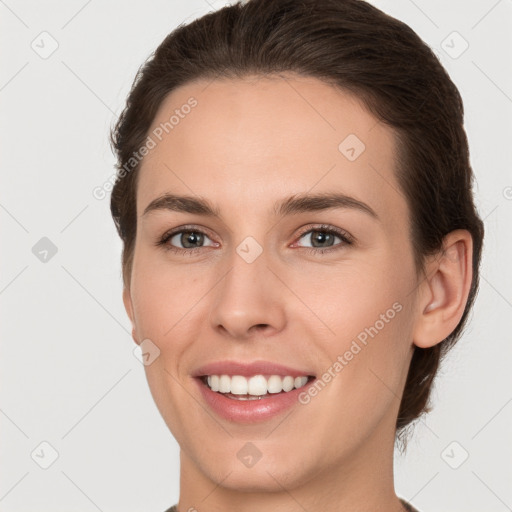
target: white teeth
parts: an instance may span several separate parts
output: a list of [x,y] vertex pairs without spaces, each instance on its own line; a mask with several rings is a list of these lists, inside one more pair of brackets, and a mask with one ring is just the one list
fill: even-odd
[[280,393],[282,390],[282,381],[281,377],[276,375],[272,375],[268,380],[267,384],[267,388],[269,393]]
[[294,387],[294,378],[290,376],[286,376],[283,380],[283,391],[287,392],[292,390]]
[[224,393],[229,393],[231,390],[231,378],[227,375],[221,375],[219,379],[219,392]]
[[213,391],[219,391],[219,376],[215,375],[213,375],[208,377],[210,379],[208,383]]
[[214,391],[222,393],[230,393],[236,395],[245,395],[262,396],[268,394],[280,393],[282,391],[287,392],[304,386],[308,380],[308,376],[302,376],[298,377],[273,375],[267,379],[262,375],[255,375],[249,378],[238,375],[231,376],[225,375],[211,375],[207,376],[207,385]]
[[243,395],[248,394],[248,382],[246,378],[242,376],[236,376],[236,375],[231,378],[230,392],[233,394]]
[[[247,394],[258,396],[263,395],[267,393],[267,381],[264,376],[260,375],[252,376],[248,381],[248,389]],[[242,378],[247,381],[244,377],[240,377]],[[236,392],[231,391],[234,393]]]

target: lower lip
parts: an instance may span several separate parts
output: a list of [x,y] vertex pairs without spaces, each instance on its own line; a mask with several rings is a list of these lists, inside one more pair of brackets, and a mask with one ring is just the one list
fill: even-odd
[[266,395],[266,398],[251,400],[239,400],[228,398],[222,394],[211,390],[207,385],[202,382],[200,378],[194,378],[199,386],[202,395],[209,407],[220,416],[230,421],[240,423],[253,423],[267,420],[279,414],[295,405],[300,405],[298,398],[299,394],[303,392],[313,383],[315,379],[311,379],[306,385],[288,392]]

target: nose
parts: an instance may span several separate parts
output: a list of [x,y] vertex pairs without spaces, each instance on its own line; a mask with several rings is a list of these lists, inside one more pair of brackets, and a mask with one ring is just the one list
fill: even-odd
[[215,288],[210,320],[212,328],[221,334],[239,340],[246,340],[255,335],[270,336],[282,330],[286,323],[286,317],[282,285],[267,265],[267,259],[264,251],[255,261],[248,263],[235,252],[231,260],[231,267]]

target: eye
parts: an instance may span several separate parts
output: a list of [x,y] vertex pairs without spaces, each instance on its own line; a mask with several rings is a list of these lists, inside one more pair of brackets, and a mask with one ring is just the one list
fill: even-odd
[[212,241],[204,231],[194,228],[190,228],[186,229],[182,228],[178,230],[174,230],[163,235],[163,236],[157,243],[157,245],[162,246],[169,250],[184,253],[190,253],[208,246],[218,246],[218,244]]
[[168,239],[170,243],[175,246],[179,244],[182,246],[179,248],[190,249],[202,247],[205,242],[207,235],[199,231],[182,231],[175,234]]
[[[192,254],[206,247],[219,247],[218,243],[212,241],[210,237],[203,230],[193,227],[185,227],[177,228],[165,234],[156,243],[157,246],[162,246],[167,250],[183,254]],[[297,245],[314,253],[324,253],[341,249],[347,245],[352,245],[354,241],[353,237],[345,231],[335,227],[326,225],[322,225],[303,231],[298,240],[309,241],[309,245]]]
[[[301,246],[313,252],[323,253],[343,248],[346,245],[353,245],[353,238],[345,231],[331,226],[319,226],[302,233],[299,240],[308,240],[311,245]],[[337,239],[339,243],[335,243]]]

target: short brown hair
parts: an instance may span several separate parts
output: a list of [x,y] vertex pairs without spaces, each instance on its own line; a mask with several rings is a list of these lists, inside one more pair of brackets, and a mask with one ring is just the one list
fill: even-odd
[[473,238],[473,277],[465,311],[455,330],[441,343],[426,349],[415,347],[396,424],[398,433],[427,409],[431,387],[441,359],[460,336],[477,293],[484,228],[474,204],[472,192],[473,174],[470,164],[467,138],[463,125],[463,103],[458,90],[432,51],[411,28],[362,0],[251,0],[222,8],[177,28],[168,35],[136,75],[126,106],[111,134],[111,140],[118,159],[118,176],[111,195],[111,213],[123,243],[122,266],[125,286],[129,287],[137,224],[136,209],[136,192],[139,163],[126,173],[127,162],[143,144],[159,107],[168,94],[176,88],[197,79],[238,78],[250,75],[267,75],[291,72],[319,79],[331,85],[356,94],[375,117],[393,129],[398,145],[396,177],[411,212],[411,234],[417,270],[424,271],[425,257],[440,251],[445,234],[457,229],[467,229]]

